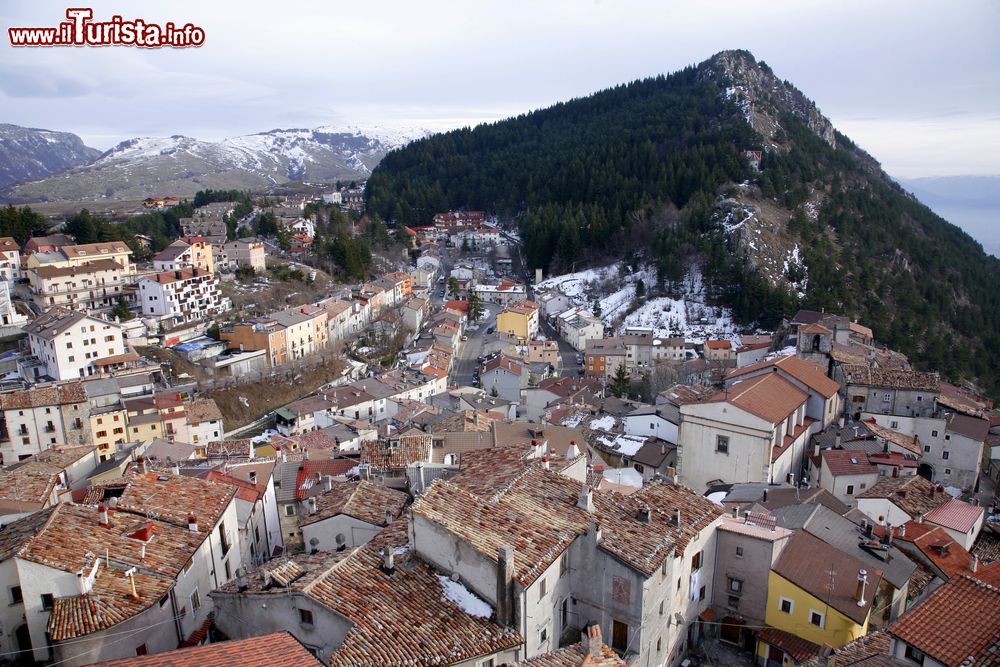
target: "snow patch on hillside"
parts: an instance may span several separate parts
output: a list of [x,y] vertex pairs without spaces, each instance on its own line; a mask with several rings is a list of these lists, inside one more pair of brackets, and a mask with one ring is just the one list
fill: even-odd
[[709,338],[722,338],[731,339],[737,337],[738,330],[733,320],[731,311],[725,307],[707,305],[704,285],[700,273],[690,272],[683,282],[684,292],[680,298],[660,297],[650,299],[636,310],[626,316],[620,328],[623,333],[626,327],[651,327],[655,337],[681,337],[690,342],[702,342]]

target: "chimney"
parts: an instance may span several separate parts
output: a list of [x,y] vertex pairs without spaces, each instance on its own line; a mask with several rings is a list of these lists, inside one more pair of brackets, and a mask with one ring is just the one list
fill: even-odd
[[733,519],[739,519],[739,507],[737,506],[733,506],[732,509],[732,515]]
[[602,657],[602,646],[603,642],[600,627],[597,623],[586,627],[582,633],[581,642],[581,650],[585,657],[583,664],[587,664],[589,658],[598,658]]
[[98,505],[99,525],[104,528],[109,528],[109,519],[107,507],[103,502]]
[[681,511],[679,508],[675,508],[672,513],[672,521],[675,526],[680,527],[681,525]]
[[976,573],[978,569],[978,560],[979,562],[978,556],[973,556],[973,557],[970,568],[972,573]]
[[893,466],[892,475],[893,479],[894,478],[898,477],[899,473],[899,466]]
[[387,509],[385,512],[385,525],[388,526],[393,522],[394,517],[392,511]]
[[330,475],[326,475],[324,479],[324,489],[327,491],[332,491],[333,485],[333,477]]
[[820,447],[819,443],[815,443],[814,445],[813,454],[814,457],[819,457],[820,453]]
[[197,517],[193,512],[188,514],[188,527],[190,531],[195,532],[199,532]]
[[919,524],[923,523],[923,515],[922,513],[918,513],[915,519],[915,522]]
[[256,471],[252,470],[248,472],[248,478],[251,484],[256,484],[257,479],[257,476]]
[[766,503],[768,499],[768,493],[766,487],[763,491],[763,493],[762,502]]
[[497,585],[496,596],[496,615],[497,623],[503,627],[512,627],[514,622],[514,548],[510,545],[500,545],[498,552]]
[[313,515],[317,513],[317,503],[315,497],[311,497],[307,499],[308,514]]
[[382,570],[387,574],[392,574],[394,571],[394,552],[392,548],[388,546],[382,548],[382,555],[383,559]]
[[857,606],[862,607],[866,606],[864,598],[867,580],[867,574],[866,570],[862,569],[858,572],[857,584],[855,598],[857,602]]
[[865,534],[868,538],[872,538],[874,535],[874,525],[870,523],[866,518],[863,522],[863,527]]
[[78,581],[78,590],[80,595],[86,595],[91,592],[91,587],[90,582],[88,577],[84,575],[83,571],[77,573]]
[[542,460],[543,462],[543,468],[547,470],[550,469],[550,465],[548,456],[544,456]]
[[637,520],[644,523],[650,523],[651,519],[651,514],[649,506],[641,503],[638,507],[636,515]]
[[147,462],[145,457],[139,457],[139,468],[141,474],[147,474],[148,470]]
[[567,459],[571,460],[576,458],[580,456],[580,450],[575,440],[571,440],[570,445],[567,451]]
[[885,542],[887,547],[891,547],[893,538],[892,533],[893,527],[891,522],[886,522],[886,533]]
[[594,513],[594,506],[592,492],[587,482],[584,480],[581,492],[577,502],[577,507],[589,513]]
[[835,437],[835,447],[836,449],[840,449],[842,444],[842,431],[838,430]]
[[838,422],[839,428],[843,429],[845,425],[845,416],[841,415],[839,418]]
[[899,533],[899,537],[901,538],[905,537],[905,529],[906,525],[905,523],[900,525],[898,529]]

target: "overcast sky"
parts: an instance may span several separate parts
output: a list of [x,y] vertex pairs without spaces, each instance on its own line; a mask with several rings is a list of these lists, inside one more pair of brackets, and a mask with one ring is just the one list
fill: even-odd
[[684,1],[570,0],[367,1],[362,3],[300,0],[227,2],[201,0],[92,2],[96,19],[116,14],[156,22],[195,23],[206,30],[206,45],[195,49],[82,48],[12,49],[5,34],[8,26],[55,26],[68,5],[36,0],[3,0],[0,12],[4,32],[0,52],[0,122],[76,132],[90,145],[104,149],[127,137],[180,134],[208,140],[284,127],[343,125],[419,126],[437,130],[503,117],[641,77],[667,72],[702,61],[721,49],[746,48],[811,97],[836,126],[877,157],[893,176],[1000,174],[1000,2],[893,0]]

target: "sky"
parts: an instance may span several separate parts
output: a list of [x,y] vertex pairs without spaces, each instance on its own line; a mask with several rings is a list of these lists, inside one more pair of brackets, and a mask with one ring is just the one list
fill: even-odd
[[11,48],[5,28],[53,26],[64,18],[67,5],[40,0],[1,0],[0,5],[0,122],[74,132],[95,148],[107,149],[125,138],[181,134],[208,140],[278,128],[336,126],[444,129],[506,117],[634,79],[668,72],[703,61],[720,50],[744,48],[768,63],[777,74],[800,88],[838,128],[879,159],[890,174],[899,177],[1000,173],[1000,1],[742,0],[541,0],[387,1],[253,0],[93,1],[95,20],[118,15],[155,22],[193,23],[206,31],[205,45],[189,49],[141,49],[133,47]]

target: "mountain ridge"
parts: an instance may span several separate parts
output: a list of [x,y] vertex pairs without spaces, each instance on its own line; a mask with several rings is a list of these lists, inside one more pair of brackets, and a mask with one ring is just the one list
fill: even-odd
[[90,162],[102,155],[99,150],[86,146],[79,136],[71,133],[7,124],[0,124],[0,191],[16,183],[45,177],[72,167]]
[[79,164],[41,179],[8,186],[3,199],[15,203],[31,203],[41,201],[70,201],[94,199],[139,199],[158,194],[189,196],[202,189],[262,189],[288,181],[315,180],[352,180],[366,177],[384,154],[423,131],[402,132],[371,128],[321,126],[315,129],[301,128],[279,129],[209,141],[178,135],[166,137],[138,137],[122,141],[86,164]]

